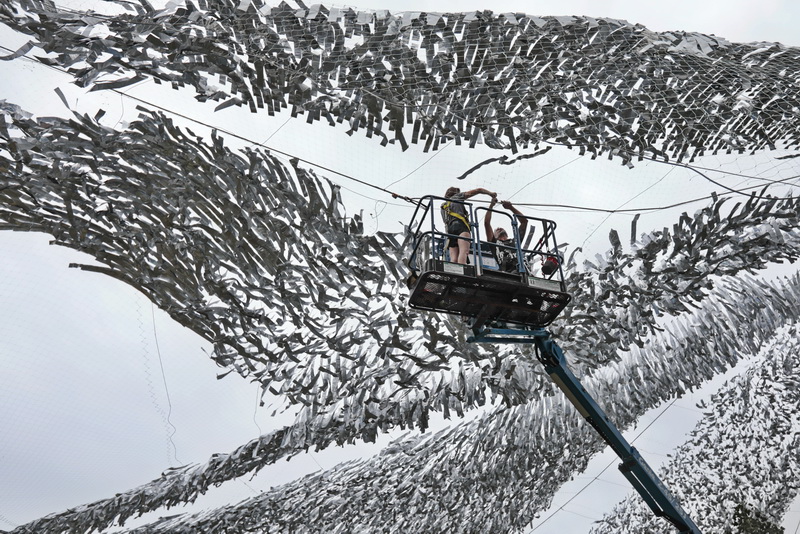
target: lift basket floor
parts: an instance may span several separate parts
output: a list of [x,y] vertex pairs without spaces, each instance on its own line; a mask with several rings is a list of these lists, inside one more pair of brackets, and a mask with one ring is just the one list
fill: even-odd
[[570,301],[570,295],[559,290],[559,282],[505,273],[486,272],[481,276],[475,276],[475,268],[433,260],[428,266],[430,270],[423,271],[412,289],[409,305],[414,308],[456,314],[490,323],[504,322],[526,327],[540,327],[550,324]]

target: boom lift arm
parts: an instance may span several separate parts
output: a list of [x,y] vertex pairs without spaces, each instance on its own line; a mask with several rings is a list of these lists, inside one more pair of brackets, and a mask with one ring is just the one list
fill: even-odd
[[[693,522],[634,447],[630,445],[569,369],[562,351],[544,328],[553,321],[572,299],[567,291],[555,234],[556,222],[534,217],[526,217],[531,224],[541,228],[539,242],[530,250],[521,246],[515,218],[511,220],[514,236],[514,247],[488,242],[489,247],[515,251],[518,269],[507,272],[492,268],[484,262],[476,212],[482,210],[488,213],[495,210],[473,209],[470,203],[462,202],[471,222],[471,265],[459,264],[445,256],[445,240],[459,237],[437,228],[435,204],[449,199],[429,195],[420,200],[409,227],[414,232],[413,249],[408,263],[413,275],[409,279],[409,305],[414,308],[457,315],[466,320],[475,335],[467,341],[534,344],[538,358],[551,378],[589,423],[621,459],[620,470],[657,516],[665,518],[683,534],[700,534],[700,530]],[[542,263],[541,272],[526,264],[526,260]],[[549,262],[556,266],[546,271],[545,264]]]
[[516,330],[485,328],[474,330],[475,334],[470,341],[488,341],[533,343],[536,348],[537,357],[552,380],[563,392],[580,413],[623,461],[618,468],[644,500],[656,516],[665,518],[677,528],[681,534],[701,534],[700,530],[634,447],[628,443],[619,431],[566,365],[566,359],[560,347],[552,340],[548,331],[544,329]]

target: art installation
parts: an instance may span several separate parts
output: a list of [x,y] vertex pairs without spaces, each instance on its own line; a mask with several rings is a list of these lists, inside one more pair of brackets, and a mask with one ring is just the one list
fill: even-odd
[[[111,276],[141,291],[172,318],[214,344],[213,358],[224,373],[237,372],[301,409],[295,422],[200,464],[171,469],[141,487],[21,525],[13,534],[98,532],[144,513],[193,501],[208,489],[309,449],[365,441],[399,426],[410,431],[375,458],[343,464],[216,510],[171,517],[130,532],[520,532],[548,506],[559,487],[582,470],[603,445],[544,374],[527,348],[467,343],[462,324],[447,316],[407,308],[408,236],[383,232],[365,235],[361,218],[348,216],[337,185],[294,160],[287,166],[266,149],[231,150],[220,134],[206,140],[177,125],[164,113],[141,108],[138,120],[118,129],[100,124],[101,115],[37,118],[13,103],[0,100],[0,230],[46,232],[55,243],[90,254],[99,264],[73,266]],[[618,20],[491,13],[392,13],[267,4],[251,0],[171,3],[162,11],[141,3],[118,2],[131,13],[113,16],[62,11],[49,2],[1,0],[0,22],[31,40],[7,61],[26,54],[70,72],[79,86],[112,91],[146,78],[194,89],[200,102],[248,106],[256,115],[284,110],[313,122],[340,124],[403,149],[413,142],[432,150],[453,139],[466,150],[480,143],[510,154],[562,145],[631,165],[644,157],[685,163],[704,153],[753,151],[798,145],[800,50],[776,44],[748,45],[693,33],[658,33]],[[800,309],[800,277],[769,284],[747,275],[770,264],[800,259],[800,198],[776,198],[766,191],[736,200],[716,194],[704,209],[680,217],[670,229],[640,232],[634,226],[629,244],[612,231],[609,250],[594,261],[567,264],[566,282],[573,301],[550,329],[587,386],[622,429],[634,424],[644,412],[751,357],[754,370],[724,391],[692,439],[699,444],[730,431],[729,416],[751,421],[732,437],[750,457],[759,444],[746,438],[769,424],[783,429],[770,451],[794,451],[785,412],[761,410],[767,395],[791,395],[798,344],[790,343]],[[736,484],[777,521],[796,495],[794,457],[748,470],[714,463],[688,445],[680,451],[665,478],[705,532],[723,532],[732,497],[721,485],[735,470]],[[619,532],[619,526],[652,522],[634,496],[605,519],[596,532]],[[456,425],[442,432],[423,433],[433,412],[458,417]],[[488,406],[481,415],[464,422],[464,412]],[[662,331],[664,316],[676,318]]]
[[[711,532],[726,529],[734,531],[735,503],[744,504],[760,511],[775,523],[779,525],[787,506],[794,498],[796,481],[800,467],[796,453],[797,435],[792,429],[798,398],[798,325],[796,321],[776,329],[772,338],[764,347],[747,373],[736,377],[716,394],[702,423],[694,430],[692,438],[677,451],[667,470],[666,476],[672,485],[685,488],[701,487],[716,499],[694,498],[693,507]],[[627,499],[591,531],[595,534],[628,532],[625,525],[635,525],[640,529],[659,530],[649,510],[640,505],[638,495]],[[766,477],[753,478],[743,474],[755,471],[771,473]]]

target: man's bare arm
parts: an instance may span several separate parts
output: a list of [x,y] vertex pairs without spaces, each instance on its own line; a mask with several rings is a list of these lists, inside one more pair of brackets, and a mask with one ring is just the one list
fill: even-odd
[[493,229],[491,225],[491,219],[492,213],[491,211],[495,205],[497,201],[496,196],[493,196],[488,209],[484,218],[484,226],[486,237],[485,236],[486,241],[494,241],[494,233]]
[[526,233],[528,224],[528,219],[509,201],[503,201],[502,205],[504,208],[509,210],[517,216],[519,223],[519,230],[520,242],[522,242]]

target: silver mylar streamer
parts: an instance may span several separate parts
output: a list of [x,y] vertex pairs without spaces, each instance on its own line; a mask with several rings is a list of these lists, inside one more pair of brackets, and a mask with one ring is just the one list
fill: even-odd
[[[499,354],[489,347],[465,344],[463,331],[436,316],[411,313],[405,307],[400,236],[362,236],[356,221],[344,220],[334,187],[297,167],[288,168],[264,152],[231,153],[217,137],[211,146],[188,136],[159,114],[145,113],[123,133],[99,126],[92,118],[34,120],[18,108],[5,103],[0,126],[1,147],[11,156],[0,160],[3,170],[0,210],[4,229],[49,231],[62,244],[88,252],[105,265],[83,266],[115,277],[137,287],[178,320],[214,342],[216,362],[257,379],[291,401],[307,405],[295,425],[275,431],[228,454],[214,455],[207,464],[174,470],[140,488],[20,527],[40,532],[87,531],[158,507],[190,501],[210,487],[307,448],[373,437],[378,430],[403,425],[424,427],[429,410],[459,413],[502,398],[501,406],[475,421],[434,436],[413,436],[386,452],[379,463],[336,468],[348,480],[377,480],[376,486],[395,493],[395,506],[339,507],[327,511],[334,523],[400,521],[403,528],[420,530],[434,518],[456,522],[467,512],[477,530],[487,521],[496,529],[519,528],[547,503],[557,486],[582,467],[599,443],[556,396],[551,396],[526,354]],[[593,321],[581,323],[580,337],[562,340],[565,345],[625,348],[628,341],[613,338],[606,325],[630,323],[629,316],[653,330],[656,312],[637,310],[639,301],[677,315],[705,295],[694,288],[711,287],[709,265],[722,275],[763,266],[765,261],[797,258],[799,246],[796,201],[753,197],[726,217],[719,216],[722,200],[675,225],[674,233],[656,232],[644,235],[628,253],[615,238],[613,250],[568,278],[576,298],[569,312],[577,317],[593,314]],[[612,388],[598,398],[622,398],[610,412],[622,426],[632,423],[648,407],[727,368],[737,359],[727,350],[712,358],[703,350],[688,373],[682,358],[664,358],[664,349],[649,349],[631,328],[626,331],[645,348],[634,345],[619,375],[609,379],[606,366],[593,387]],[[650,369],[648,396],[637,398],[630,388],[642,368]],[[280,490],[281,495],[311,495],[321,483],[308,480]],[[513,504],[506,514],[481,515],[478,510],[496,497]],[[326,524],[302,514],[278,520],[289,528]],[[773,304],[774,322],[797,313],[795,308]],[[405,500],[423,497],[426,504],[413,516]],[[305,260],[319,247],[338,260]],[[519,479],[513,497],[500,490],[511,476]],[[365,494],[337,480],[351,498],[367,499]],[[719,336],[722,347],[744,342],[730,335]],[[362,510],[360,519],[347,518],[334,511]],[[576,361],[588,372],[598,368],[598,362]],[[730,313],[751,318],[749,308],[735,307]],[[341,328],[342,319],[362,318],[356,326]],[[641,285],[641,272],[648,272],[653,285]],[[226,511],[260,517],[249,508]],[[209,519],[201,529],[223,528]],[[726,249],[707,248],[722,239]],[[332,504],[320,498],[318,504],[323,511]],[[505,447],[524,455],[499,454]],[[484,485],[481,492],[475,485],[476,476]]]
[[[705,534],[716,534],[740,531],[734,522],[736,507],[740,505],[759,512],[778,526],[797,495],[797,482],[800,472],[799,440],[796,427],[797,406],[800,401],[800,324],[795,322],[778,329],[746,372],[733,378],[703,407],[704,417],[692,432],[690,439],[672,454],[672,458],[662,470],[662,477],[671,487],[680,489],[682,499]],[[635,534],[662,531],[638,496],[632,494],[622,502],[592,530],[592,534]]]
[[[240,503],[190,515],[179,516],[129,531],[133,533],[270,532],[462,532],[519,532],[548,505],[558,487],[585,468],[591,456],[605,447],[562,396],[540,398],[524,406],[496,411],[477,421],[427,437],[417,436],[396,442],[374,459],[346,464],[271,490]],[[754,280],[730,280],[692,318],[680,319],[674,331],[660,334],[647,349],[636,349],[621,361],[602,370],[603,376],[582,381],[618,425],[628,427],[641,415],[643,406],[654,406],[668,398],[663,391],[686,391],[743,357],[754,356],[782,325],[795,322],[800,310],[800,276],[781,284],[770,285]],[[780,462],[732,472],[712,459],[724,454],[725,441],[717,448],[705,438],[699,471],[691,461],[679,465],[687,474],[668,478],[671,488],[682,499],[691,515],[702,518],[708,507],[723,508],[731,503],[733,489],[710,497],[698,479],[736,479],[738,493],[791,479],[792,473],[784,473]],[[776,509],[789,504],[797,491],[789,484],[785,491],[772,495]],[[653,532],[664,532],[669,526],[662,520],[652,520]],[[780,411],[791,414],[789,401]],[[700,523],[713,526],[713,516]],[[755,435],[747,442],[755,448]],[[772,443],[773,452],[781,446]]]
[[[800,139],[799,49],[772,43],[741,44],[698,33],[658,32],[619,20],[575,16],[547,17],[485,11],[458,13],[363,11],[282,2],[273,8],[259,0],[201,0],[155,10],[146,1],[117,3],[135,13],[112,17],[63,11],[46,0],[4,0],[0,21],[32,38],[28,45],[49,53],[39,61],[68,68],[80,86],[114,90],[148,77],[180,87],[194,87],[198,100],[221,102],[215,109],[236,105],[273,113],[289,108],[293,117],[304,113],[308,122],[347,123],[349,133],[360,130],[386,144],[423,143],[426,151],[450,140],[512,151],[549,142],[575,147],[583,154],[617,156],[625,163],[646,156],[680,161],[707,153],[757,150],[779,146],[796,147]],[[93,38],[92,29],[105,29]]]

